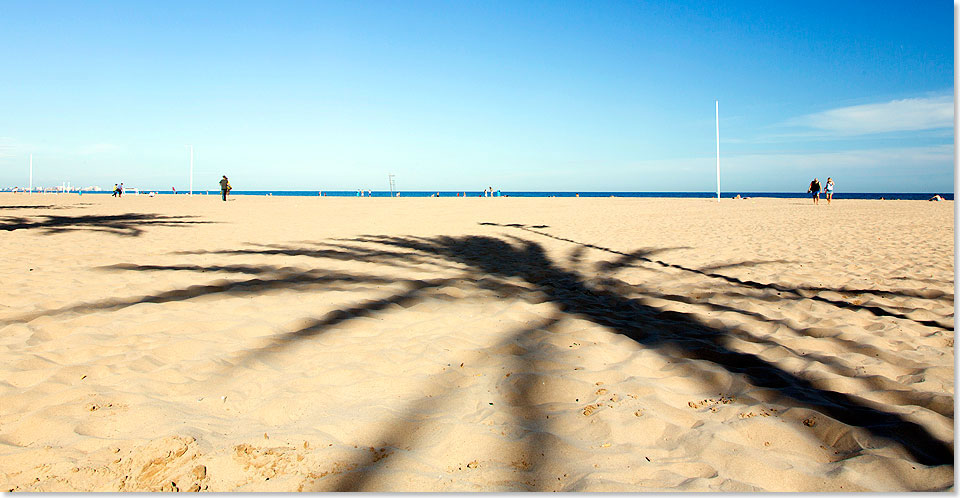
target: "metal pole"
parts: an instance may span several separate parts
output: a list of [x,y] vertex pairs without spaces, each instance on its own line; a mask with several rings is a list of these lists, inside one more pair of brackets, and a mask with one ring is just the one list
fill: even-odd
[[193,148],[191,144],[190,147],[190,196],[194,195],[193,194],[193,167],[194,161]]
[[716,104],[716,137],[717,159],[717,201],[720,202],[720,158],[719,129],[719,103],[717,99]]

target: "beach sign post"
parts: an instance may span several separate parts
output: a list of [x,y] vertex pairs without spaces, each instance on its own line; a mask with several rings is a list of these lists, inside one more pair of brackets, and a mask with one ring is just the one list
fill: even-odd
[[716,162],[717,180],[717,198],[718,204],[720,201],[720,160],[719,129],[719,103],[717,99],[716,104],[716,142],[717,158]]

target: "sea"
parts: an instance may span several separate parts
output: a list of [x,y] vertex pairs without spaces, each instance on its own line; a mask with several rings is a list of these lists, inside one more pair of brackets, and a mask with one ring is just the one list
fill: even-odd
[[[634,192],[594,191],[590,192],[558,191],[501,191],[501,197],[524,197],[531,198],[554,197],[565,197],[606,198],[613,197],[636,198],[716,198],[716,192]],[[928,200],[938,193],[901,193],[839,192],[834,194],[834,199],[840,200],[846,199]],[[400,198],[409,197],[455,197],[461,196],[472,197],[482,197],[483,193],[478,191],[401,191],[392,193],[388,191],[372,191],[369,195],[373,197],[390,197],[399,195]],[[811,194],[803,192],[722,192],[720,198],[732,198],[736,196],[756,198],[810,198]],[[317,190],[305,191],[277,190],[232,190],[230,195],[273,196],[305,196],[316,197],[322,192]],[[323,196],[336,197],[358,197],[358,191],[332,191],[322,191]],[[195,190],[194,194],[220,195],[219,190]],[[954,193],[939,193],[945,200],[954,200]],[[99,192],[84,192],[84,194],[112,194],[108,190]],[[171,195],[172,191],[153,191],[160,195]],[[125,194],[134,194],[134,189],[126,189]],[[139,194],[147,194],[150,190],[139,190]],[[364,190],[364,198],[368,195]],[[185,193],[178,190],[177,194]]]

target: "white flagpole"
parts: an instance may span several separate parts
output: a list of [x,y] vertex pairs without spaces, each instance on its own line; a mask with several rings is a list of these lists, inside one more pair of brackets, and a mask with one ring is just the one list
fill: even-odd
[[193,194],[193,167],[194,161],[193,148],[191,144],[190,147],[190,196],[194,195]]
[[716,120],[717,160],[717,199],[720,203],[720,160],[719,129],[719,103],[717,99],[716,104]]
[[32,154],[30,154],[30,158],[29,179],[29,192],[31,193],[33,192],[32,185],[32,176],[33,178],[32,169]]

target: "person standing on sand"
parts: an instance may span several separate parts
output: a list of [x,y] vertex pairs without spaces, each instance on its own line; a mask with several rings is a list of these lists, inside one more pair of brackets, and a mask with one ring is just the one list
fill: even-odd
[[222,200],[225,201],[227,200],[227,194],[232,188],[229,183],[228,179],[224,174],[219,183],[221,188]]
[[824,187],[824,193],[829,206],[832,200],[834,188],[834,183],[831,177],[828,178]]
[[813,181],[812,181],[808,190],[808,193],[812,193],[813,203],[818,206],[821,187],[818,179],[815,177]]

